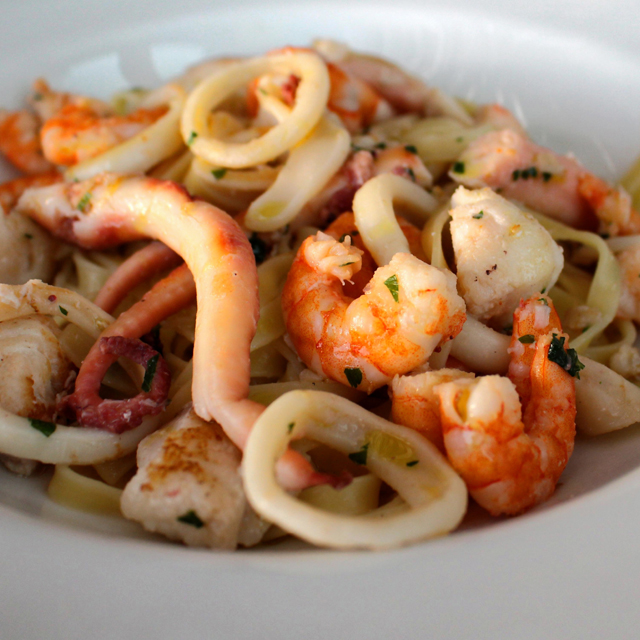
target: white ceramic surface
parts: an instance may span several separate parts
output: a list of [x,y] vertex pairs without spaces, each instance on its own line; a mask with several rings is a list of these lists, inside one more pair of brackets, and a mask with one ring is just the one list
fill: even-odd
[[[108,519],[84,516],[49,503],[43,492],[45,478],[23,481],[0,471],[0,639],[197,638],[359,639],[415,638],[633,638],[639,636],[640,615],[636,597],[640,586],[640,431],[636,428],[594,440],[581,440],[552,501],[518,519],[489,522],[480,514],[471,514],[462,531],[430,543],[388,553],[341,553],[313,550],[295,542],[234,554],[189,550],[141,533],[134,524],[123,533]],[[318,35],[339,38],[358,48],[386,56],[454,94],[481,101],[498,100],[519,114],[537,140],[562,152],[573,151],[589,167],[610,179],[618,176],[640,151],[640,48],[636,35],[638,24],[633,3],[576,2],[476,0],[470,9],[462,0],[452,0],[445,6],[428,1],[358,2],[230,2],[193,0],[180,9],[175,2],[67,0],[56,2],[28,0],[2,3],[0,105],[16,107],[33,77],[44,76],[57,88],[104,96],[128,86],[157,84],[206,55],[256,53],[285,44],[305,44]]]

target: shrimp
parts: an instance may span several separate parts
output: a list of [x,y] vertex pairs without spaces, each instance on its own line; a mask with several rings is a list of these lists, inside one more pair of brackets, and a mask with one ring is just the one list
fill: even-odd
[[28,174],[39,174],[48,173],[54,170],[53,164],[44,157],[39,135],[40,122],[37,116],[27,111],[8,112],[0,109],[0,151],[15,167]]
[[0,184],[0,206],[4,211],[7,215],[13,208],[24,191],[28,188],[39,186],[45,186],[62,180],[62,176],[56,171],[48,173],[31,175],[22,177]]
[[[265,407],[248,399],[250,372],[250,345],[256,329],[259,308],[257,274],[252,248],[245,234],[232,218],[213,205],[191,198],[183,187],[175,183],[144,177],[127,178],[113,174],[103,174],[86,181],[27,190],[20,199],[17,210],[35,219],[57,236],[86,248],[106,248],[147,236],[161,240],[184,259],[195,280],[198,309],[193,361],[193,399],[195,412],[205,420],[215,419],[238,448],[243,449],[252,426]],[[345,481],[316,472],[307,460],[295,451],[286,451],[277,465],[281,485],[293,490],[328,482],[340,485]]]
[[411,428],[421,433],[444,453],[444,447],[440,414],[440,407],[439,398],[433,389],[440,384],[466,378],[472,379],[475,374],[451,368],[432,371],[426,371],[404,376],[394,376],[390,387],[392,401],[391,418],[392,422]]
[[[549,298],[539,294],[521,303],[514,315],[514,326],[510,349],[509,377],[489,376],[443,384],[434,389],[440,397],[444,442],[448,459],[465,481],[473,498],[493,515],[516,515],[550,498],[574,448],[576,407],[574,376],[579,366],[572,353],[564,351],[565,336],[561,334],[560,322]],[[562,367],[555,363],[563,353],[572,366]]]
[[287,278],[282,295],[282,306],[287,330],[301,360],[316,373],[368,392],[388,383],[394,375],[405,373],[423,364],[437,347],[459,333],[466,318],[464,302],[456,293],[455,276],[425,263],[410,254],[397,253],[388,265],[378,268],[360,297],[354,300],[344,294],[341,283],[350,279],[362,266],[362,251],[351,245],[348,235],[342,243],[319,231],[316,236],[307,238],[300,248]]
[[574,228],[593,230],[599,226],[600,232],[612,235],[626,235],[640,232],[640,214],[631,208],[631,199],[621,188],[615,190],[603,180],[590,173],[573,158],[557,154],[549,149],[536,145],[523,135],[513,130],[488,132],[470,144],[454,165],[450,175],[456,181],[470,188],[490,187],[510,199],[519,201],[535,210],[557,219]]
[[349,132],[354,134],[379,121],[393,117],[395,112],[388,102],[381,97],[374,89],[365,82],[336,65],[327,63],[331,85],[330,93],[327,105],[328,109],[337,114]]
[[68,104],[62,108],[60,112],[45,122],[41,131],[41,142],[45,158],[53,164],[69,166],[97,156],[124,141],[134,136],[160,118],[168,110],[165,106],[148,109],[141,108],[125,116],[100,116],[91,105],[77,104]]
[[[361,256],[362,263],[360,270],[353,274],[351,281],[345,281],[343,290],[346,296],[355,298],[361,295],[366,285],[372,278],[377,266],[370,252],[366,249],[356,225],[354,214],[350,212],[345,212],[336,219],[324,232],[337,240],[342,241],[348,234],[353,245],[363,252]],[[402,217],[396,216],[397,221],[407,240],[412,254],[426,262],[426,258],[421,241],[421,231]]]

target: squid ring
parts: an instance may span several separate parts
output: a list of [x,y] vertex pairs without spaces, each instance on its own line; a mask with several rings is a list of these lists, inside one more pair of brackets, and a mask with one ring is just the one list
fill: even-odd
[[399,176],[391,174],[383,174],[368,181],[357,191],[353,203],[353,208],[356,224],[365,245],[379,266],[387,265],[396,253],[410,253],[407,240],[396,219],[393,207],[395,201],[403,202],[420,212],[422,227],[425,220],[437,210],[438,204],[434,197],[418,186]]
[[[241,62],[222,69],[199,84],[187,99],[181,121],[182,135],[195,155],[216,166],[234,168],[246,168],[271,161],[297,144],[309,134],[319,121],[325,110],[329,94],[330,82],[326,65],[316,53],[303,51],[285,51]],[[302,78],[297,88],[295,103],[289,117],[272,128],[261,137],[245,143],[231,143],[209,137],[208,118],[211,111],[233,93],[256,77],[267,73],[286,74],[294,73]]]
[[[464,483],[434,446],[415,431],[391,423],[373,414],[344,398],[320,391],[292,391],[280,397],[268,407],[255,423],[247,441],[242,464],[245,491],[252,506],[261,516],[293,534],[316,545],[337,548],[360,548],[379,549],[397,547],[447,533],[458,525],[466,511],[467,491]],[[275,464],[291,440],[299,437],[308,437],[350,455],[351,459],[365,465],[396,490],[407,505],[382,517],[373,512],[363,516],[347,516],[329,513],[298,500],[283,489],[276,481]]]

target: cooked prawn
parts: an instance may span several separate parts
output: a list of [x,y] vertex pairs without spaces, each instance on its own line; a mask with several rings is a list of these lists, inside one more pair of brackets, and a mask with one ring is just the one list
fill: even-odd
[[514,326],[510,349],[511,357],[509,377],[487,376],[472,380],[462,380],[441,385],[435,389],[440,397],[444,442],[448,458],[466,482],[471,494],[478,503],[494,515],[516,515],[550,497],[572,453],[574,444],[576,407],[574,380],[569,372],[550,359],[550,348],[563,349],[564,338],[558,317],[549,298],[539,294],[521,303],[514,315]]
[[40,127],[40,122],[37,116],[27,111],[8,112],[0,109],[0,151],[15,167],[28,174],[39,174],[48,173],[54,170],[53,165],[44,157],[39,135]]
[[599,226],[600,232],[612,235],[625,235],[640,232],[640,214],[632,209],[630,197],[620,188],[616,189],[589,172],[570,156],[563,156],[535,144],[523,135],[513,130],[506,129],[485,134],[470,144],[461,155],[450,173],[451,177],[458,182],[472,188],[488,186],[499,191],[505,197],[519,201],[535,210],[557,219],[574,228],[593,229]]
[[60,112],[45,122],[41,131],[41,144],[46,159],[55,164],[69,166],[97,156],[102,153],[137,134],[160,118],[168,110],[165,106],[148,109],[141,108],[125,116],[101,115],[89,104],[68,104],[62,108]]
[[282,303],[286,327],[301,360],[316,373],[368,392],[388,383],[394,375],[406,373],[424,363],[436,347],[457,335],[466,319],[464,302],[456,293],[455,276],[425,263],[410,254],[396,254],[388,265],[378,268],[361,296],[355,300],[345,295],[341,285],[361,269],[362,251],[352,245],[348,235],[342,243],[319,231],[316,236],[307,238],[300,248],[283,288]]
[[[236,222],[217,207],[190,197],[184,188],[172,182],[143,177],[126,178],[115,174],[103,174],[86,181],[27,190],[20,199],[17,210],[35,219],[56,235],[86,248],[106,248],[146,236],[158,239],[182,256],[194,277],[196,286],[198,309],[194,350],[193,399],[195,412],[205,420],[215,419],[238,448],[243,449],[252,426],[265,407],[248,399],[250,372],[250,345],[256,329],[259,306],[256,265],[250,243]],[[304,457],[293,451],[287,451],[280,460],[278,470],[283,487],[298,489],[315,484],[341,481],[315,471]]]
[[[354,214],[350,212],[346,212],[340,215],[324,232],[339,241],[345,240],[346,236],[350,236],[352,245],[362,251],[361,259],[362,263],[360,270],[354,273],[350,281],[345,281],[343,290],[346,296],[355,298],[361,295],[366,285],[372,278],[377,266],[370,252],[366,249],[356,225]],[[426,261],[421,241],[421,231],[416,227],[400,216],[396,216],[397,220],[407,240],[412,254],[421,260]]]
[[31,175],[22,177],[0,184],[0,206],[4,211],[7,215],[13,208],[22,194],[27,188],[45,186],[62,180],[62,176],[57,171],[53,171],[48,173]]

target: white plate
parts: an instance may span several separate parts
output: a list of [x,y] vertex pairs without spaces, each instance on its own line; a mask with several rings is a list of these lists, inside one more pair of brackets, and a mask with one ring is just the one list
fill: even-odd
[[[109,519],[88,518],[47,502],[42,479],[26,481],[0,474],[0,635],[1,639],[222,638],[569,638],[637,638],[640,618],[636,595],[640,586],[640,430],[632,430],[580,443],[552,501],[521,518],[487,523],[484,517],[471,517],[462,531],[431,543],[389,553],[336,553],[309,549],[297,543],[232,554],[191,550],[144,535],[132,524],[128,534],[115,533]],[[459,0],[441,6],[427,2],[229,2],[196,0],[180,11],[176,2],[71,0],[55,2],[1,2],[2,105],[16,107],[33,78],[42,75],[57,88],[105,96],[126,86],[158,83],[205,55],[255,53],[286,44],[307,44],[314,36],[330,36],[390,58],[454,94],[482,101],[500,100],[524,119],[535,139],[563,152],[572,150],[587,166],[609,178],[618,176],[640,151],[640,50],[634,4],[598,2],[559,5],[555,1],[476,0],[471,11]]]

